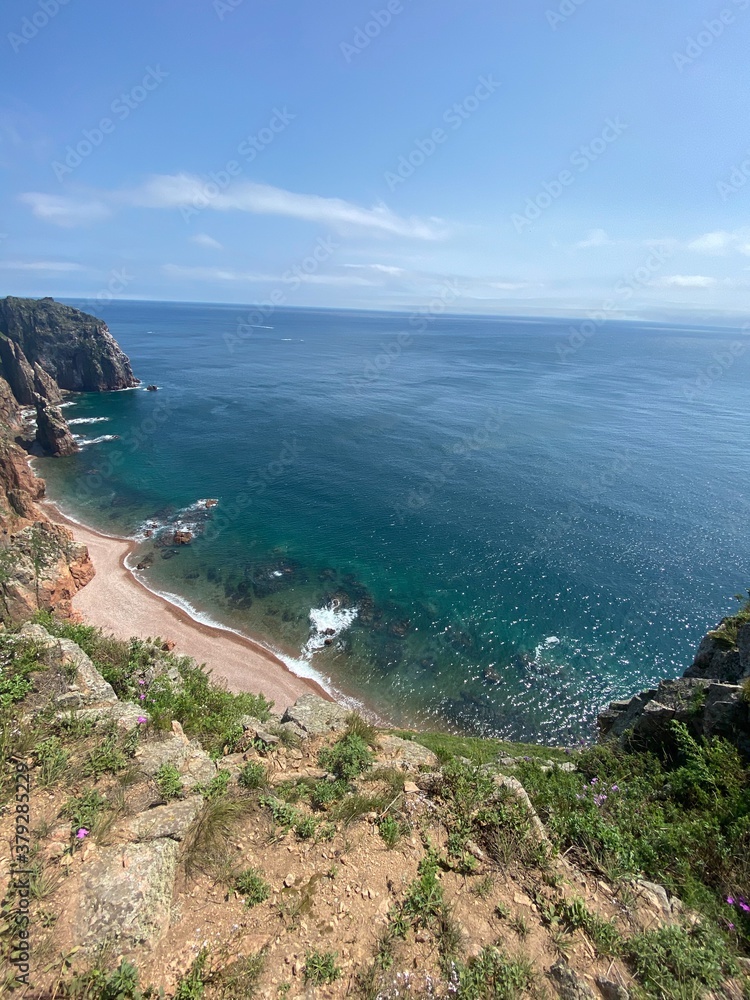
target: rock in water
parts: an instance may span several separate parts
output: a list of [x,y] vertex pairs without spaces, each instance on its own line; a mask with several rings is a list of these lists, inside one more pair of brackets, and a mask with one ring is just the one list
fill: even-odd
[[39,300],[10,297],[0,300],[0,336],[0,353],[5,375],[20,402],[32,406],[34,398],[21,399],[18,393],[26,393],[26,380],[34,387],[34,365],[38,365],[61,389],[73,391],[103,391],[127,388],[137,385],[129,361],[110,333],[105,323],[95,317],[47,298]]
[[40,396],[36,395],[35,399],[37,414],[37,429],[36,438],[42,448],[51,455],[58,457],[68,456],[78,452],[79,448],[73,437],[60,409],[50,404]]

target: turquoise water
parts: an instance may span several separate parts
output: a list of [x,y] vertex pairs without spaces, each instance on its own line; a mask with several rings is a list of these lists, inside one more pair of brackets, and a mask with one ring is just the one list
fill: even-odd
[[[103,314],[141,379],[160,385],[157,394],[139,390],[79,397],[66,411],[75,430],[89,442],[76,457],[41,462],[51,492],[71,514],[109,533],[140,537],[137,560],[151,563],[142,576],[153,589],[180,597],[202,616],[262,637],[299,670],[314,673],[398,723],[430,724],[468,732],[564,742],[591,735],[596,712],[607,701],[684,670],[699,639],[750,582],[746,424],[750,398],[745,335],[738,331],[606,323],[570,354],[560,350],[579,323],[435,316],[416,324],[406,315],[283,309],[266,318],[236,307],[120,302]],[[167,545],[174,524],[188,525],[197,535],[191,546]],[[211,511],[192,506],[207,497],[220,500]]]

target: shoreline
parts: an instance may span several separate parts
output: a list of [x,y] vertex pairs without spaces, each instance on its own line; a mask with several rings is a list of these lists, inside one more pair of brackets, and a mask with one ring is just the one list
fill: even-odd
[[337,700],[313,679],[298,676],[271,650],[258,641],[219,625],[209,625],[199,621],[139,580],[125,562],[136,544],[130,539],[105,534],[66,515],[52,498],[46,497],[40,502],[52,521],[63,525],[71,531],[76,541],[86,546],[95,569],[95,577],[74,596],[71,607],[87,622],[120,639],[141,638],[158,638],[175,643],[174,653],[193,657],[200,664],[205,664],[215,678],[225,681],[230,691],[265,695],[279,714],[303,694],[313,693],[330,701]]

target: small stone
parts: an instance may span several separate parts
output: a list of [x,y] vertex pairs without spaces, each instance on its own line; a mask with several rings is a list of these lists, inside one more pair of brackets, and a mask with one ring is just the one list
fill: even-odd
[[294,885],[295,878],[293,874],[288,874],[283,881],[283,885],[288,888]]
[[415,794],[419,792],[419,788],[415,782],[411,781],[404,781],[404,792],[407,794]]

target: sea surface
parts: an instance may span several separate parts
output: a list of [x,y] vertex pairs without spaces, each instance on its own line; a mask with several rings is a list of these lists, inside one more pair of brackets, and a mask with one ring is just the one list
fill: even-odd
[[[64,410],[84,445],[78,456],[39,462],[51,494],[74,517],[110,534],[136,537],[140,578],[201,618],[259,637],[299,672],[311,676],[396,723],[565,744],[592,737],[597,711],[607,702],[684,671],[702,634],[735,606],[733,595],[750,586],[749,473],[750,356],[746,331],[616,322],[582,327],[580,322],[277,308],[271,315],[236,306],[126,302],[99,311],[130,358],[137,377],[160,388],[78,396]],[[189,545],[172,544],[175,528],[195,535]]]

